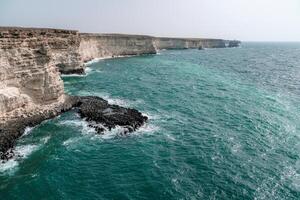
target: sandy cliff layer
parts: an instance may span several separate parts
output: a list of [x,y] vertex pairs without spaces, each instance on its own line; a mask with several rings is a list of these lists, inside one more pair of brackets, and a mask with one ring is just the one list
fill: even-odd
[[153,43],[155,47],[157,50],[166,49],[195,49],[200,47],[205,48],[225,48],[226,46],[226,42],[225,40],[217,39],[196,39],[176,38],[166,38],[160,37],[162,38],[153,38]]
[[[71,49],[72,45],[76,44],[78,32],[61,30],[43,29],[30,29],[8,28],[1,28],[0,32],[0,113],[1,123],[16,118],[29,116],[44,109],[50,110],[64,102],[65,99],[63,83],[59,75],[57,64],[62,63],[66,66],[73,66],[73,59],[74,53]],[[66,55],[71,52],[71,55]]]
[[112,34],[80,34],[81,40],[79,51],[82,58],[84,62],[97,58],[102,58],[120,56],[131,55],[154,54],[156,53],[156,49],[154,47],[153,42],[153,38],[149,36],[132,35]]
[[175,49],[208,48],[225,48],[229,42],[225,40],[217,39],[204,39],[170,38],[156,37],[136,35],[112,34],[89,34],[83,33],[80,34],[81,40],[79,52],[84,62],[97,58],[103,58],[130,55],[154,54],[158,51],[164,49]]

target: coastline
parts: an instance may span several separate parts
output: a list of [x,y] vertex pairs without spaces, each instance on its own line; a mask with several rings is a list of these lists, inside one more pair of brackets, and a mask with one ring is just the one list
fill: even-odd
[[[99,60],[153,54],[157,54],[160,50],[167,49],[196,49],[200,46],[206,48],[225,48],[229,40],[214,39],[180,38],[162,38],[149,36],[116,34],[85,34],[78,31],[70,30],[39,28],[0,27],[0,115],[2,119],[0,126],[0,156],[4,159],[10,157],[6,152],[13,147],[15,142],[24,132],[27,126],[34,126],[47,119],[50,119],[73,108],[77,109],[83,101],[92,107],[100,116],[103,110],[101,106],[97,108],[97,104],[105,105],[106,108],[111,107],[120,111],[126,108],[110,105],[101,100],[96,97],[90,97],[86,99],[83,97],[70,97],[65,94],[63,82],[61,78],[61,74],[67,76],[84,76],[87,66]],[[147,119],[143,118],[141,114],[134,114],[135,118],[130,122],[139,126],[128,127],[129,132],[133,131],[144,123]],[[124,115],[124,119],[132,119],[130,115]],[[89,104],[89,102],[97,102],[95,105]],[[134,113],[136,112],[126,107],[130,112]]]

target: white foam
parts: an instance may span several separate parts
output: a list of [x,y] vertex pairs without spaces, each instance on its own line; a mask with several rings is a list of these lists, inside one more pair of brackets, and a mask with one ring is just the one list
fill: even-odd
[[110,130],[105,130],[103,134],[104,135],[98,135],[98,137],[100,137],[102,139],[111,139],[121,135],[126,131],[126,129],[122,127],[118,126],[115,126],[117,127],[113,129],[109,131]]
[[171,136],[173,135],[167,134],[166,133],[167,138],[168,138],[173,141],[176,141],[175,137]]
[[124,134],[129,129],[120,126],[116,126],[115,128],[110,130],[106,129],[103,133],[104,134],[99,135],[95,135],[94,138],[98,138],[106,140],[111,139],[118,137],[134,135],[148,134],[152,133],[151,134],[159,130],[159,127],[155,126],[151,124],[146,124],[142,126],[135,131],[130,133]]
[[146,133],[147,134],[156,132],[161,129],[159,127],[152,124],[145,123],[144,125],[137,129],[134,133],[135,134],[142,134]]
[[85,74],[63,74],[60,76],[65,77],[84,77],[87,75]]
[[61,125],[68,125],[74,127],[74,126],[80,128],[81,128],[81,133],[83,134],[87,134],[96,133],[95,129],[91,127],[90,128],[88,122],[83,119],[77,119],[75,120],[68,120],[60,122]]
[[16,171],[19,164],[19,162],[20,162],[28,157],[28,156],[39,148],[39,145],[23,145],[21,146],[16,146],[16,148],[14,150],[15,156],[11,159],[4,163],[0,163],[0,172],[7,172],[10,174]]
[[120,55],[118,56],[107,56],[96,58],[93,59],[85,63],[86,66],[88,66],[98,62],[102,60],[117,58],[133,57],[138,55]]
[[28,135],[32,132],[33,128],[34,127],[26,127],[24,132],[22,136],[24,136]]
[[75,138],[70,138],[63,142],[63,145],[67,147],[70,146],[70,145],[75,143],[81,139],[78,137],[73,137]]
[[43,138],[40,140],[44,143],[43,144],[49,143],[47,142],[49,141],[51,137],[49,136],[47,136]]
[[89,92],[84,91],[80,92],[80,95],[87,96],[91,95],[100,97],[108,101],[109,104],[120,105],[118,106],[127,107],[131,107],[135,105],[143,104],[144,102],[144,100],[140,99],[134,100],[130,100],[117,97],[112,97],[109,93],[101,92]]
[[0,173],[7,172],[11,172],[15,171],[15,170],[18,165],[18,163],[15,159],[12,159],[8,160],[8,161],[4,163],[0,163]]
[[155,120],[160,119],[160,116],[158,115],[153,114],[149,113],[142,113],[143,116],[145,116],[150,120]]

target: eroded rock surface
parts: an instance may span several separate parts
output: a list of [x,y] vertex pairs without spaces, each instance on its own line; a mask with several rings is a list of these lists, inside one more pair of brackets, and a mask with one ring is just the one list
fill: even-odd
[[59,71],[67,71],[70,67],[74,71],[82,70],[83,63],[78,52],[80,41],[77,31],[50,29],[8,28],[0,28],[0,115],[1,123],[16,118],[33,115],[37,112],[44,109],[51,110],[51,107],[55,108],[59,104],[63,104],[65,99],[63,83],[60,77]]
[[110,130],[118,126],[123,128],[123,135],[134,131],[141,126],[146,122],[148,118],[144,116],[138,111],[134,109],[121,107],[117,105],[111,105],[105,100],[99,97],[94,97],[90,96],[86,97],[70,97],[68,96],[65,102],[54,109],[44,112],[38,113],[30,117],[19,118],[8,122],[5,124],[0,124],[0,160],[7,160],[11,158],[14,154],[13,148],[17,139],[22,135],[27,127],[33,127],[45,120],[53,118],[56,116],[73,108],[79,113],[81,117],[89,123],[90,127],[94,127],[98,134],[103,134],[105,130]]
[[122,107],[117,105],[111,105],[105,100],[101,98],[97,97],[78,97],[78,104],[79,112],[80,116],[90,122],[90,126],[96,128],[98,133],[104,133],[105,128],[110,130],[119,126],[124,128],[124,134],[134,131],[145,123],[148,118],[135,109],[127,108]]

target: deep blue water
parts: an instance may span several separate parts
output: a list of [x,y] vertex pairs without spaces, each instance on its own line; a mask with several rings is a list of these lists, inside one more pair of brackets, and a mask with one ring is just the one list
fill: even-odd
[[72,111],[52,120],[47,121],[27,132],[19,141],[16,150],[22,157],[0,165],[0,199],[163,199],[300,199],[300,77],[300,43],[244,43],[241,48],[173,51],[163,51],[158,55],[154,55],[104,60],[91,64],[87,75],[80,77],[63,77],[67,93],[75,95],[95,95],[107,99],[112,103],[136,108],[150,117],[149,122],[139,131],[128,136],[120,136],[117,129],[100,136],[95,134],[91,128]]

